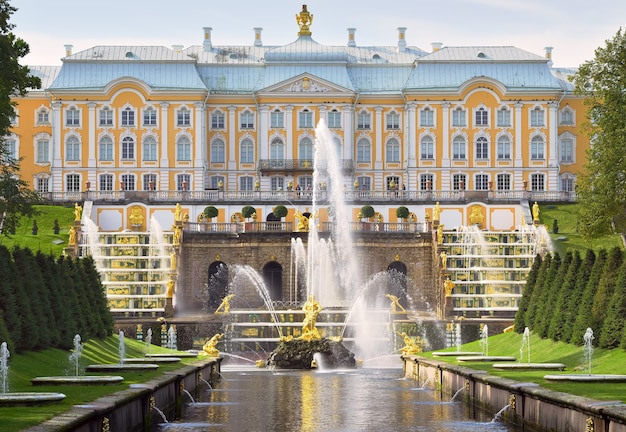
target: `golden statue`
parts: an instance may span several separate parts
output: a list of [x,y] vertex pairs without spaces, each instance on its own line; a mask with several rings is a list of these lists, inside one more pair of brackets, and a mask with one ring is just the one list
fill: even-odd
[[485,218],[482,212],[482,207],[478,205],[474,205],[473,207],[472,205],[471,212],[469,218],[470,225],[475,225],[482,226],[484,222]]
[[166,298],[172,298],[174,293],[175,284],[174,280],[170,277],[167,283],[167,291]]
[[447,254],[445,250],[441,252],[440,256],[442,268],[443,269],[445,270],[447,267]]
[[307,9],[307,5],[302,5],[302,11],[298,14],[296,14],[296,20],[298,25],[300,29],[298,36],[311,36],[312,34],[310,30],[310,26],[313,20],[313,15],[309,13]]
[[406,313],[406,311],[400,303],[398,297],[394,295],[388,294],[384,295],[391,300],[391,306],[393,315],[394,314],[402,313]]
[[537,202],[536,201],[532,207],[532,213],[533,219],[534,221],[538,221],[540,212],[539,206]]
[[401,332],[403,333],[395,332],[402,337],[405,344],[405,346],[400,349],[403,355],[407,355],[414,354],[423,352],[421,346],[423,343],[418,336],[414,338],[409,337],[406,332]]
[[182,230],[180,226],[175,225],[173,228],[174,233],[173,236],[173,245],[175,246],[179,246],[181,242],[182,236]]
[[177,266],[177,255],[175,251],[174,251],[170,253],[170,268],[171,270],[175,270]]
[[204,221],[204,213],[201,212],[197,217],[197,222],[200,223]]
[[444,282],[443,286],[444,286],[445,291],[445,295],[446,297],[450,297],[452,295],[452,291],[455,286],[454,282],[448,277]]
[[70,245],[72,246],[76,244],[76,229],[72,226],[71,226],[68,231],[69,235],[68,245]]
[[439,221],[440,219],[440,212],[441,214],[440,203],[438,202],[437,201],[433,209],[433,221]]
[[141,207],[137,206],[133,206],[130,210],[129,221],[130,225],[138,227],[144,224],[144,217],[143,212]]
[[319,302],[316,301],[314,296],[310,296],[306,303],[304,304],[302,309],[305,313],[305,317],[303,321],[302,334],[298,339],[302,339],[308,341],[316,340],[320,340],[321,336],[319,332],[316,327],[316,323],[318,315],[322,311],[322,307]]
[[223,298],[221,303],[215,311],[214,313],[217,314],[229,314],[230,312],[230,300],[236,295],[234,294],[230,294]]
[[298,210],[297,210],[294,215],[298,222],[296,228],[296,232],[308,232],[309,230],[309,218],[306,217],[303,213]]
[[203,351],[199,355],[205,355],[211,357],[219,357],[219,352],[216,347],[220,340],[224,335],[220,333],[216,334],[203,345]]
[[75,203],[74,207],[75,221],[79,221],[81,220],[82,212],[83,208],[77,203]]
[[439,225],[437,229],[437,241],[438,245],[442,245],[443,243],[443,231],[444,225]]
[[175,208],[174,217],[175,222],[181,222],[182,220],[182,206],[179,204],[181,203],[177,203]]

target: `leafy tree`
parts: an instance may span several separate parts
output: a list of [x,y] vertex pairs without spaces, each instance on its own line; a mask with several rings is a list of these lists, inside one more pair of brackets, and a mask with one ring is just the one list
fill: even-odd
[[243,217],[247,219],[251,218],[253,214],[257,213],[256,212],[255,208],[249,205],[247,205],[243,207],[241,212]]
[[273,215],[281,219],[287,215],[288,213],[288,209],[283,205],[278,205],[273,208]]
[[22,215],[31,216],[36,213],[33,204],[39,201],[39,195],[31,189],[26,181],[19,177],[20,160],[14,158],[7,144],[7,138],[10,134],[12,122],[16,115],[14,96],[25,96],[28,90],[42,87],[39,78],[31,75],[28,67],[19,65],[19,60],[29,53],[29,45],[23,40],[16,37],[12,30],[15,26],[9,22],[10,17],[17,9],[9,5],[8,0],[0,0],[0,148],[0,202],[0,231],[6,235],[14,232]]
[[218,216],[219,212],[219,211],[216,207],[212,206],[207,206],[204,210],[203,212],[204,216],[207,220],[211,220],[213,218]]
[[626,160],[623,156],[626,151],[626,70],[626,35],[620,27],[613,40],[606,40],[606,46],[597,48],[595,52],[595,58],[582,64],[573,78],[576,94],[585,97],[587,121],[584,126],[584,130],[594,142],[588,151],[585,171],[577,178],[577,190],[579,202],[579,232],[586,238],[600,237],[611,233],[614,227],[621,232],[626,232]]
[[527,277],[526,283],[524,287],[522,296],[515,316],[514,327],[515,331],[519,333],[523,333],[526,327],[530,327],[526,321],[526,315],[535,286],[540,268],[543,261],[542,257],[538,254],[534,259],[533,264]]
[[375,212],[374,208],[370,205],[365,205],[361,207],[360,212],[361,216],[364,218],[368,219],[374,216]]
[[401,206],[396,209],[396,217],[397,217],[404,220],[408,218],[409,216],[409,212],[408,208],[404,206]]

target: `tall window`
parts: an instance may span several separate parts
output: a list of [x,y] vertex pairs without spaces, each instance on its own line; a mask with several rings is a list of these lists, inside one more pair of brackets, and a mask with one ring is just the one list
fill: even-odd
[[501,160],[511,160],[511,142],[508,136],[499,136],[497,143],[497,158]]
[[432,190],[434,187],[434,176],[431,174],[421,174],[419,178],[419,186],[420,190],[425,191]]
[[574,125],[574,114],[572,110],[570,108],[566,107],[561,111],[560,116],[560,121],[562,125]]
[[485,108],[481,107],[475,111],[475,125],[478,126],[487,126],[489,125],[488,112]]
[[144,174],[143,177],[143,190],[146,191],[152,190],[156,190],[157,182],[157,178],[156,174]]
[[157,124],[157,111],[153,107],[149,107],[144,110],[143,115],[143,125],[146,126],[156,126]]
[[560,179],[561,187],[561,191],[572,192],[574,191],[574,178],[571,176],[565,176]]
[[99,112],[99,126],[104,127],[112,127],[113,125],[113,114],[114,116],[113,110],[107,107],[103,107]]
[[311,112],[307,109],[304,110],[300,112],[299,113],[299,128],[312,128],[313,126],[313,113]]
[[284,128],[284,113],[277,109],[277,110],[271,112],[270,118],[271,124],[271,128]]
[[386,116],[386,128],[392,130],[399,130],[400,128],[400,115],[396,112],[395,111],[388,113]]
[[49,163],[50,160],[49,155],[49,139],[40,139],[36,141],[36,163]]
[[45,193],[49,192],[49,178],[47,177],[38,177],[37,180],[36,184],[37,190],[39,193]]
[[501,191],[510,190],[511,188],[511,175],[509,174],[497,174],[496,179],[496,183],[497,190]]
[[476,140],[475,147],[475,151],[476,159],[488,159],[489,155],[489,144],[486,138],[484,137],[478,137]]
[[452,126],[455,127],[465,127],[466,125],[466,111],[460,107],[458,107],[452,111]]
[[284,179],[285,178],[276,176],[271,178],[270,182],[271,188],[271,190],[284,190],[285,186],[284,185]]
[[[397,176],[390,176],[385,179],[386,186],[386,190],[394,190],[400,189],[401,185],[400,182],[400,178]],[[393,189],[392,188],[393,185]]]
[[544,126],[544,111],[541,107],[537,107],[533,109],[532,109],[530,113],[531,121],[531,127],[539,127]]
[[573,139],[568,137],[566,138],[560,138],[560,154],[559,156],[562,163],[574,163],[574,144]]
[[77,137],[72,136],[67,139],[66,144],[66,161],[80,161],[80,143]]
[[247,139],[242,140],[240,147],[240,163],[254,163],[254,144],[251,139]]
[[466,174],[454,174],[452,178],[453,182],[452,187],[453,185],[453,190],[466,190],[467,188]]
[[244,176],[246,177],[240,177],[239,180],[239,189],[242,191],[252,191],[253,189],[254,182],[254,178],[249,176]]
[[424,136],[421,140],[420,145],[420,155],[421,159],[434,159],[434,141],[432,137],[428,136]]
[[500,127],[510,127],[511,125],[511,112],[508,108],[504,107],[497,111],[497,126]]
[[341,128],[341,112],[340,112],[335,109],[331,111],[329,111],[327,116],[328,120],[328,127],[331,128]]
[[177,161],[191,161],[191,143],[188,137],[183,136],[178,139],[176,146],[177,152]]
[[387,162],[400,162],[400,144],[398,140],[392,137],[387,143],[386,148],[386,158]]
[[222,176],[211,176],[209,180],[210,186],[208,186],[212,189],[218,189],[220,181],[223,183],[221,184],[225,184],[225,178]]
[[270,146],[270,159],[275,160],[283,160],[284,158],[284,144],[282,140],[278,138],[276,138],[271,141]]
[[112,174],[103,174],[99,176],[99,190],[102,191],[113,191],[113,186],[114,178]]
[[240,117],[241,123],[241,129],[253,129],[254,127],[254,115],[251,111],[247,110],[242,113]]
[[224,129],[225,127],[225,116],[223,112],[220,111],[216,111],[211,114],[211,128],[214,129]]
[[307,160],[312,161],[314,157],[313,153],[314,151],[313,143],[311,139],[306,137],[300,141],[299,146],[299,160]]
[[80,192],[80,175],[76,174],[68,174],[66,177],[66,191],[69,192]]
[[357,143],[357,163],[371,163],[371,145],[369,141],[365,138],[361,138]]
[[79,110],[74,107],[71,107],[65,111],[66,117],[66,126],[79,126],[80,124],[80,114]]
[[211,142],[211,163],[225,163],[225,142],[221,139],[216,139]]
[[150,136],[144,138],[143,143],[143,161],[157,161],[157,142],[155,138]]
[[423,127],[433,127],[434,125],[434,111],[429,108],[425,108],[420,111],[420,126]]
[[463,160],[466,159],[466,144],[465,140],[462,136],[458,136],[453,139],[453,159]]
[[358,190],[367,191],[371,190],[371,178],[366,176],[361,176],[357,178],[358,184]]
[[486,174],[477,174],[475,177],[475,189],[478,190],[488,190],[489,182],[489,176]]
[[5,155],[3,155],[3,157],[4,161],[11,162],[11,163],[17,161],[18,157],[17,146],[16,140],[14,139],[6,139],[4,143],[5,147]]
[[188,174],[180,174],[176,176],[176,187],[178,191],[185,191],[190,189],[191,185],[191,176]]
[[545,178],[544,174],[531,174],[531,190],[534,191],[544,191],[545,189]]
[[121,125],[124,127],[131,127],[135,126],[135,112],[132,108],[128,107],[124,109],[123,109],[121,113]]
[[37,112],[37,124],[41,125],[44,124],[49,124],[49,111],[45,108],[43,108],[38,111]]
[[362,130],[366,129],[370,129],[371,125],[371,117],[369,113],[365,111],[362,111],[357,114],[357,129]]
[[531,159],[535,160],[539,160],[544,159],[544,139],[540,136],[534,136],[531,141]]
[[121,182],[123,186],[123,190],[128,191],[134,191],[135,189],[135,176],[131,174],[123,174],[121,177]]
[[177,112],[177,126],[180,127],[189,127],[191,124],[191,114],[190,110],[184,107],[181,107]]
[[109,136],[105,136],[100,139],[99,148],[99,161],[113,161],[113,141]]
[[121,143],[121,156],[122,160],[134,160],[135,156],[135,146],[134,139],[130,137],[124,137]]

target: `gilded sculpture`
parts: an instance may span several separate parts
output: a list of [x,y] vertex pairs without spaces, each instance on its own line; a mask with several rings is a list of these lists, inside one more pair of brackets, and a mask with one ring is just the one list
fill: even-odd
[[310,296],[306,303],[304,304],[302,309],[305,313],[305,317],[303,321],[302,334],[298,339],[302,339],[307,341],[320,340],[321,336],[316,326],[317,317],[322,310],[323,309],[319,302],[316,301],[314,296]]
[[230,294],[228,295],[222,299],[221,303],[215,311],[214,313],[217,314],[229,314],[230,312],[230,300],[236,295],[234,294]]
[[199,355],[205,355],[211,357],[219,357],[219,351],[216,347],[222,337],[223,338],[224,334],[219,333],[216,334],[205,343],[203,347],[203,351]]
[[406,313],[406,311],[400,303],[398,297],[394,295],[390,294],[386,294],[385,296],[391,300],[391,305],[392,313],[395,314],[402,313]]

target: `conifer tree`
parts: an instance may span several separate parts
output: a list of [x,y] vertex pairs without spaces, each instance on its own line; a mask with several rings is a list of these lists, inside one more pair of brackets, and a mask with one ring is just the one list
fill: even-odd
[[[9,338],[6,339],[7,344],[9,340],[14,341],[21,336],[22,328],[22,324],[17,311],[18,306],[14,294],[15,290],[14,285],[15,281],[13,276],[15,269],[10,252],[5,246],[0,245],[0,281],[3,281],[0,284],[0,311],[5,327],[9,333]],[[11,348],[15,345],[10,344]]]
[[523,333],[528,324],[525,316],[530,303],[530,300],[535,287],[540,267],[543,260],[541,256],[538,253],[533,262],[533,264],[528,274],[526,283],[524,287],[522,296],[515,316],[514,327],[515,331],[519,333]]
[[[547,335],[552,341],[560,341],[563,335],[564,327],[568,326],[571,322],[569,312],[569,300],[572,296],[575,290],[576,278],[580,272],[582,260],[577,250],[575,253],[567,252],[570,257],[567,267],[567,272],[564,276],[563,282],[557,295],[555,304],[554,311],[548,318],[549,324]],[[567,255],[564,261],[564,264],[567,260]]]
[[27,290],[25,283],[23,274],[18,271],[19,264],[13,260],[14,250],[11,259],[14,271],[12,277],[13,295],[16,301],[16,309],[20,323],[20,333],[13,336],[13,341],[15,345],[16,352],[31,351],[39,346],[39,329],[37,328],[38,322],[33,311],[37,309],[32,307],[32,302],[30,298],[30,294]]
[[596,255],[593,250],[589,249],[586,253],[584,259],[576,276],[574,288],[567,301],[567,309],[564,314],[562,327],[561,340],[565,342],[570,342],[572,335],[574,325],[583,295],[588,282],[596,259]]
[[51,326],[52,334],[51,346],[56,348],[67,349],[72,348],[73,335],[69,333],[71,328],[73,328],[71,316],[65,305],[64,288],[58,283],[58,272],[56,272],[57,263],[51,255],[45,255],[40,251],[36,254],[35,259],[40,270],[43,281],[49,293],[51,310],[54,317],[54,326]]
[[533,330],[535,324],[535,320],[543,293],[544,283],[551,265],[553,258],[551,254],[546,254],[541,263],[538,274],[525,316],[525,322],[527,327],[531,330]]
[[[544,282],[544,286],[533,330],[542,338],[546,338],[550,317],[553,311],[554,303],[554,296],[559,294],[557,286],[561,284],[563,272],[563,270],[567,265],[561,258],[559,254],[555,253],[547,276]],[[569,259],[571,262],[571,255],[569,255]]]
[[598,342],[599,347],[609,349],[619,347],[624,329],[624,317],[626,317],[626,260],[624,260],[621,265],[616,278],[614,290],[608,305],[600,334],[600,338]]
[[593,301],[593,305],[591,311],[591,327],[594,332],[595,337],[594,342],[595,344],[599,343],[603,324],[610,301],[615,288],[616,278],[623,261],[623,254],[620,248],[616,247],[610,251]]
[[105,290],[101,282],[100,276],[96,268],[93,258],[89,256],[79,260],[82,266],[86,275],[86,282],[92,294],[94,305],[94,312],[98,317],[98,327],[95,337],[102,338],[112,334],[114,322],[113,317],[109,308]]

